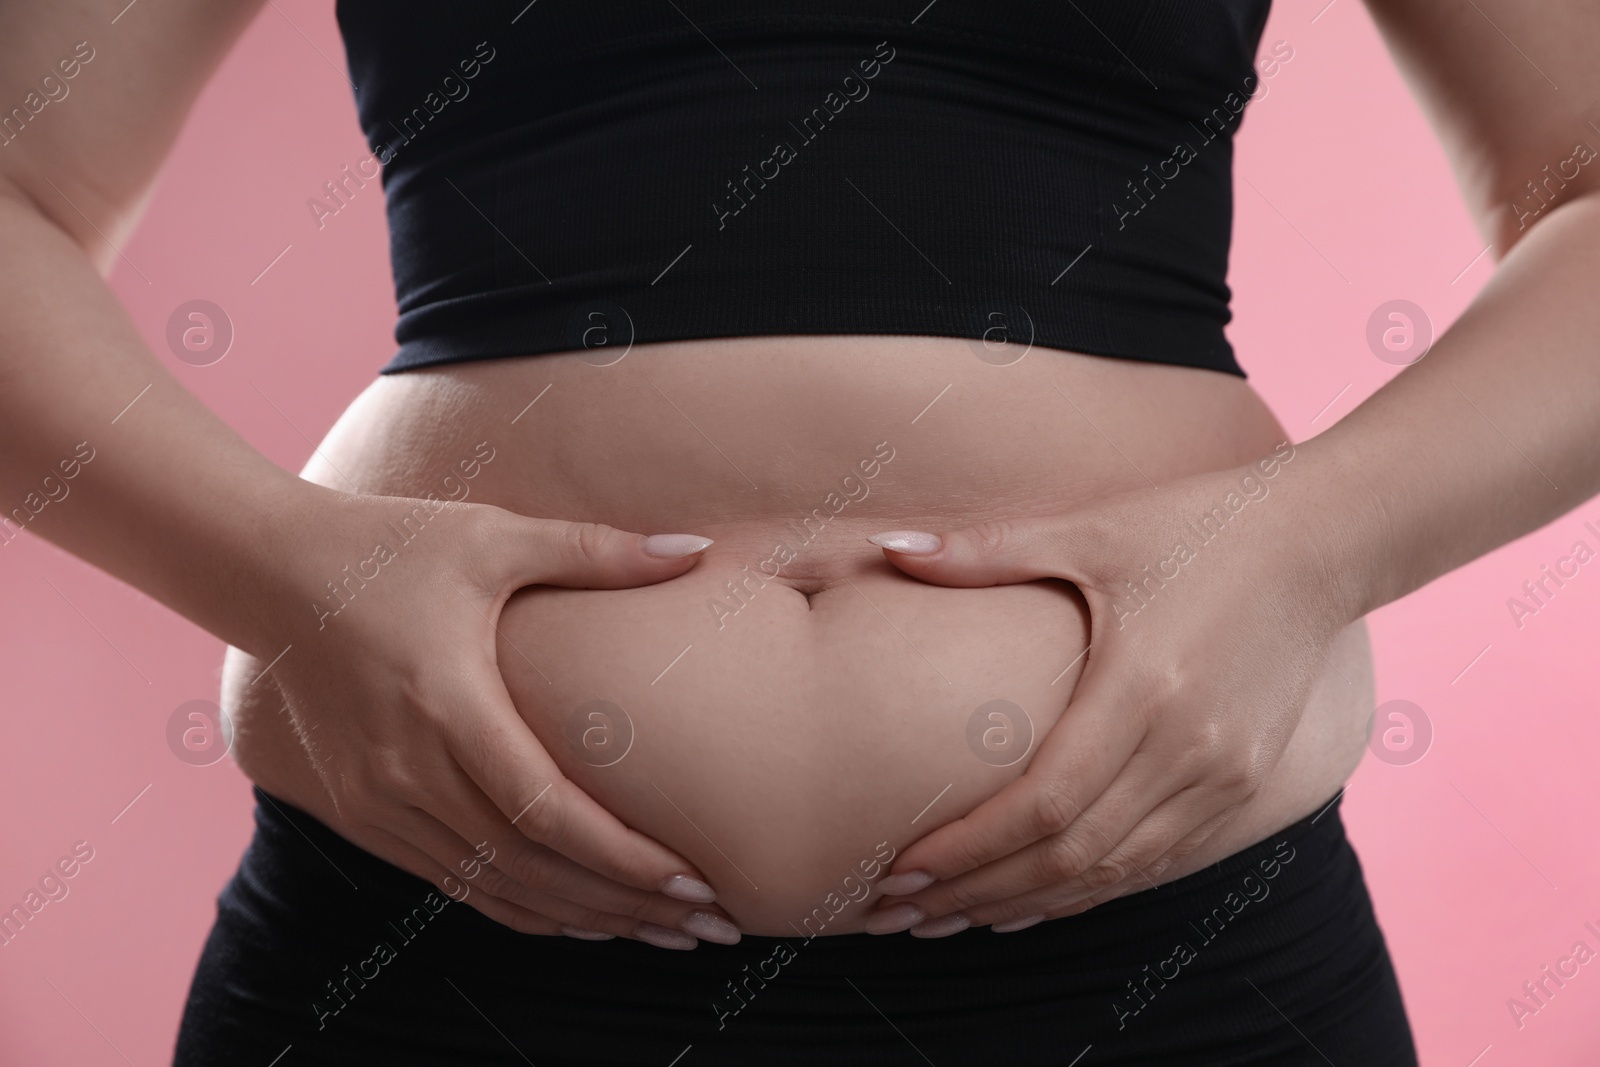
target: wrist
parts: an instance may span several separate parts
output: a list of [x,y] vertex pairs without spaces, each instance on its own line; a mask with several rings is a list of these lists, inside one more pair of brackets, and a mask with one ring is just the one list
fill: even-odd
[[1374,484],[1363,476],[1362,467],[1318,438],[1293,447],[1294,461],[1287,465],[1282,487],[1292,502],[1282,536],[1286,548],[1293,553],[1302,579],[1321,597],[1340,626],[1348,625],[1410,590],[1403,577],[1406,559],[1395,539],[1390,513]]

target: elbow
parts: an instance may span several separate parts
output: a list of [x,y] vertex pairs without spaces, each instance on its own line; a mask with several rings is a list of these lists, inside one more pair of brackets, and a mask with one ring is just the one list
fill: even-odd
[[[79,247],[101,278],[108,278],[115,264],[118,254],[111,238],[91,223],[81,207],[54,185],[47,185],[42,193],[28,182],[0,170],[0,209],[9,212],[24,212],[50,225]],[[114,233],[119,233],[128,228],[117,221],[109,223]]]
[[1483,205],[1478,212],[1479,228],[1492,243],[1495,260],[1501,260],[1536,226],[1576,203],[1594,203],[1600,196],[1600,154],[1586,143],[1578,142],[1566,157],[1543,165],[1542,169],[1523,175],[1504,174],[1494,185],[1499,194],[1493,202]]

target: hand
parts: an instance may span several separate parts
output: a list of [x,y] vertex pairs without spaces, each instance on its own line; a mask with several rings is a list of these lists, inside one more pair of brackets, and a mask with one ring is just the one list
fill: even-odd
[[318,487],[304,527],[316,534],[297,547],[286,594],[272,598],[265,630],[280,636],[276,647],[259,651],[250,671],[230,670],[225,689],[236,726],[235,755],[244,771],[267,790],[305,809],[357,844],[520,932],[591,937],[617,934],[672,948],[694,948],[692,933],[726,943],[739,933],[711,903],[713,894],[691,863],[626,826],[565,777],[518,715],[496,665],[496,621],[510,594],[533,583],[586,588],[620,588],[657,583],[688,571],[710,540],[683,535],[649,538],[599,525],[526,518],[486,505],[334,494]]
[[893,565],[915,578],[945,586],[978,587],[1051,578],[1075,583],[1091,609],[1090,645],[1085,666],[1063,716],[1046,735],[1025,774],[966,816],[929,834],[904,852],[882,889],[901,898],[883,901],[869,930],[938,936],[981,924],[1007,930],[1081,911],[1109,897],[1144,887],[1222,828],[1255,794],[1289,742],[1334,637],[1354,619],[1307,531],[1312,490],[1288,472],[1295,450],[1286,444],[1257,464],[1185,479],[1166,487],[1125,493],[1063,515],[993,522],[936,536],[903,532],[872,537]]

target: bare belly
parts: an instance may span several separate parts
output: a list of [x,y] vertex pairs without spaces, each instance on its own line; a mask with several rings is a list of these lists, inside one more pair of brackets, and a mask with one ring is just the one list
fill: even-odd
[[[304,472],[313,482],[399,496],[438,492],[537,516],[601,522],[644,533],[695,532],[717,539],[691,573],[660,585],[615,592],[528,588],[509,601],[501,621],[500,669],[523,717],[566,773],[623,820],[696,862],[742,930],[762,934],[859,931],[886,856],[974,807],[1024,771],[1042,736],[1064,712],[1089,642],[1088,614],[1076,589],[1059,581],[958,591],[919,583],[890,568],[864,537],[881,529],[947,529],[985,519],[1060,512],[1110,493],[1254,460],[1285,436],[1245,382],[1212,372],[1037,350],[1008,367],[981,360],[966,340],[916,337],[768,337],[642,345],[606,367],[592,353],[486,361],[380,379],[349,408]],[[1203,850],[1165,874],[1169,879],[1202,867],[1312,812],[1334,794],[1361,757],[1372,699],[1364,628],[1345,632],[1282,761],[1242,815]],[[259,666],[236,653],[229,667],[235,681]],[[466,480],[460,462],[493,454]]]

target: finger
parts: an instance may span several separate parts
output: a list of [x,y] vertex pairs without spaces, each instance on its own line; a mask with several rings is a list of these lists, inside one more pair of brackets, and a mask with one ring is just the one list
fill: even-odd
[[647,536],[596,523],[582,523],[522,517],[504,513],[504,520],[492,524],[486,548],[500,566],[496,573],[497,585],[516,587],[535,584],[594,589],[628,588],[656,583],[683,574],[694,566],[701,552],[713,543],[711,539],[692,534],[660,534]]
[[1054,918],[1067,913],[1077,904],[1091,900],[1095,903],[1156,887],[1161,871],[1171,864],[1161,862],[1192,838],[1199,822],[1206,821],[1204,813],[1196,810],[1197,791],[1182,791],[1157,807],[1083,874],[1052,884],[1041,886],[1011,898],[980,903],[964,908],[962,912],[974,926],[1000,924],[1042,913]]
[[[568,900],[520,883],[497,866],[474,861],[455,878],[459,891],[456,897],[470,903],[482,896],[496,897],[522,909],[556,921],[561,928],[636,939],[663,948],[685,950],[697,947],[696,935],[731,945],[739,940],[738,930],[723,917],[682,904],[661,914],[666,925],[608,911],[597,902]],[[421,809],[410,809],[389,821],[435,859],[461,853],[477,856],[464,839]]]
[[462,704],[481,710],[454,718],[445,739],[458,764],[508,822],[524,835],[614,882],[696,903],[711,903],[715,893],[693,865],[649,837],[631,829],[563,775],[514,708],[496,670],[477,671],[478,693]]
[[[975,924],[983,910],[1009,900],[1040,893],[1056,903],[1073,894],[1085,895],[1121,882],[1161,854],[1129,854],[1118,850],[1180,787],[1164,781],[1150,767],[1152,760],[1135,757],[1128,769],[1092,806],[1063,830],[989,864],[906,898],[915,910],[899,907],[899,901],[882,911],[895,913],[895,919],[875,917],[872,932],[886,932],[961,913]],[[1161,852],[1178,839],[1192,823],[1159,842]]]
[[1046,735],[1036,756],[1022,775],[962,818],[942,826],[909,847],[895,862],[891,876],[880,885],[886,895],[902,895],[919,890],[932,881],[949,880],[1016,853],[1030,845],[1066,831],[1122,773],[1146,735],[1140,716],[1117,713],[1107,678],[1118,677],[1115,661],[1087,665],[1065,714]]
[[[415,816],[430,822],[429,832],[450,842],[481,841],[479,846],[456,863],[458,879],[542,913],[554,915],[566,922],[581,924],[570,912],[557,912],[545,906],[552,897],[574,907],[613,917],[614,924],[596,928],[618,933],[615,924],[626,924],[622,936],[632,936],[632,927],[639,921],[676,929],[723,944],[737,944],[740,935],[728,916],[713,905],[692,903],[624,885],[602,876],[517,832],[458,769],[453,783],[438,783],[441,796],[450,798],[436,807],[446,818],[415,808]],[[456,827],[470,827],[465,836]]]
[[893,531],[871,535],[867,540],[883,549],[889,562],[912,576],[931,583],[961,587],[980,587],[1052,578],[1075,581],[1082,577],[1071,561],[1084,557],[1091,547],[1084,532],[1073,518],[1066,516],[1047,516],[991,521],[959,529],[933,533],[917,531]]
[[541,935],[557,935],[562,934],[561,923],[548,916],[536,913],[505,899],[482,893],[472,893],[456,879],[444,865],[423,849],[388,831],[373,826],[371,832],[376,840],[362,845],[392,864],[431,883],[454,902],[465,903],[492,919],[521,933]]

